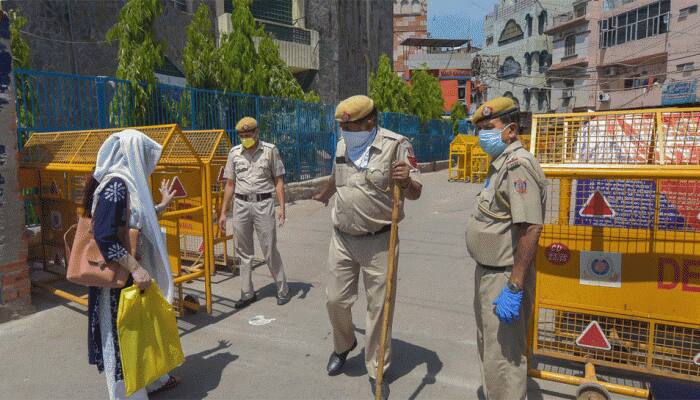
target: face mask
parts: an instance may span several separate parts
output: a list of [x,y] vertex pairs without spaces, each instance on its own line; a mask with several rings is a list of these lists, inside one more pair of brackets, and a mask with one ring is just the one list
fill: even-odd
[[254,138],[241,138],[241,144],[242,144],[244,148],[249,149],[255,145],[256,143],[256,139]]
[[370,146],[374,139],[376,133],[376,129],[369,131],[359,131],[355,132],[347,131],[341,129],[341,134],[344,138],[348,156],[350,157],[352,161],[356,163],[362,156],[367,148]]
[[496,158],[507,148],[507,144],[503,142],[502,138],[502,134],[505,128],[503,129],[495,129],[483,130],[479,131],[479,144],[482,149],[492,158]]

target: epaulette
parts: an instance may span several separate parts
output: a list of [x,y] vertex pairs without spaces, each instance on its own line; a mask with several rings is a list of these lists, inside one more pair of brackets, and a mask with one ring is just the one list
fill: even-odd
[[405,139],[405,137],[401,135],[386,129],[382,128],[381,133],[383,137],[393,140],[399,141]]
[[506,162],[506,166],[508,169],[512,169],[516,168],[521,165],[522,162],[520,158],[515,155],[512,155]]

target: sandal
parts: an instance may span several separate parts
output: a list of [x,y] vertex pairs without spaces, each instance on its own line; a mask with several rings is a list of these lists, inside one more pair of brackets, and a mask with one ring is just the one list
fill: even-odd
[[149,395],[158,393],[172,389],[179,385],[182,379],[178,377],[171,375],[169,375],[169,377],[168,381],[159,388],[153,391],[148,393]]

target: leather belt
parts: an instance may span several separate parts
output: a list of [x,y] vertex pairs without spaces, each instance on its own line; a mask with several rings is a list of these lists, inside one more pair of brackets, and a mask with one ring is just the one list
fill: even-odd
[[479,264],[481,267],[487,270],[498,272],[502,272],[505,271],[507,267],[503,266],[502,267],[496,266],[488,266],[480,264]]
[[374,236],[388,232],[391,230],[391,225],[386,225],[377,231],[371,233],[363,234],[365,235],[360,235],[360,237],[365,236]]
[[243,194],[235,193],[235,198],[236,198],[243,201],[250,202],[258,202],[269,199],[272,197],[272,193],[252,194]]

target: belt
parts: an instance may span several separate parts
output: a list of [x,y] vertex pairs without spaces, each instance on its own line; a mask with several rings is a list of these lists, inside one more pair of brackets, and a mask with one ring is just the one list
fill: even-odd
[[391,229],[391,225],[385,225],[377,231],[356,236],[359,237],[374,236],[382,234],[390,231]]
[[479,264],[481,267],[487,270],[499,272],[505,271],[508,267],[504,266],[500,267],[496,266],[490,266]]
[[235,198],[236,198],[243,201],[250,202],[258,202],[269,199],[272,197],[272,193],[252,194],[246,194],[248,195],[235,193]]

